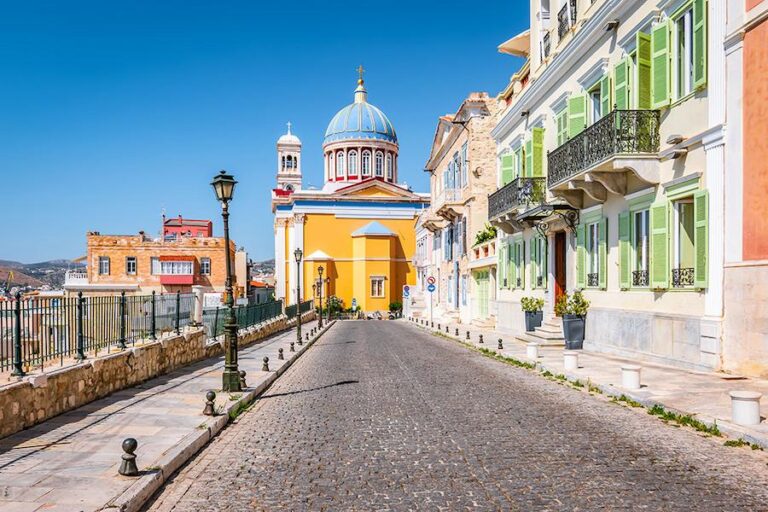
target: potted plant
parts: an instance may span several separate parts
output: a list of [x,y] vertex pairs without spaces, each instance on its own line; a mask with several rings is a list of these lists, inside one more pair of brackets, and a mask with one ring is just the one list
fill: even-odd
[[403,303],[396,301],[389,304],[390,319],[392,319],[400,317],[402,313]]
[[535,328],[541,326],[543,319],[543,313],[544,299],[532,297],[523,297],[521,300],[521,305],[522,309],[525,313],[525,323],[527,332],[531,332],[535,330]]
[[585,321],[590,302],[584,298],[580,291],[575,291],[571,296],[566,298],[564,308],[561,307],[565,345],[567,349],[582,349],[585,333]]

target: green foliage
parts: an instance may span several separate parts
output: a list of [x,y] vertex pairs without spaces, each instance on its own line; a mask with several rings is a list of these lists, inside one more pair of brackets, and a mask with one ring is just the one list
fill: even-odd
[[476,234],[475,243],[474,245],[478,245],[483,243],[487,241],[495,239],[497,236],[497,229],[489,224],[486,224],[485,228],[481,231]]
[[402,302],[396,301],[395,302],[391,302],[389,305],[389,310],[390,312],[394,312],[401,311],[403,307]]
[[585,299],[581,291],[575,291],[572,295],[564,294],[558,299],[555,305],[555,312],[558,316],[571,315],[585,316],[590,306],[590,302]]
[[673,422],[684,426],[688,426],[698,431],[711,435],[718,436],[722,435],[716,423],[710,426],[694,418],[690,415],[681,415],[667,410],[662,406],[656,403],[652,408],[648,410],[649,414],[657,416],[663,420]]
[[562,294],[557,300],[555,304],[555,312],[557,316],[564,316],[567,312],[568,298],[568,294]]
[[344,301],[340,298],[334,295],[332,295],[324,299],[324,303],[325,308],[321,309],[324,314],[330,309],[331,313],[335,313],[344,310]]
[[746,441],[742,438],[738,438],[740,439],[728,440],[724,442],[724,446],[733,447],[742,447],[747,446],[751,448],[752,450],[756,450],[763,451],[763,448],[759,445]]
[[521,306],[523,311],[528,312],[538,312],[543,310],[544,303],[544,299],[540,298],[532,297],[523,297],[521,300]]

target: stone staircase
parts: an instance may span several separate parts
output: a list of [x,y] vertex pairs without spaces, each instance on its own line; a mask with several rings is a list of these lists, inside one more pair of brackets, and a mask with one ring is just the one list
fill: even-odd
[[534,332],[526,332],[515,337],[522,342],[534,342],[541,345],[558,346],[563,346],[565,342],[562,329],[562,321],[559,317],[553,316],[544,320],[541,326],[536,328]]

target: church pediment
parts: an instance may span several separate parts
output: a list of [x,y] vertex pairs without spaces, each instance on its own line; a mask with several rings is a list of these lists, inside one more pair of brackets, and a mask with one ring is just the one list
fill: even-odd
[[335,193],[336,196],[349,197],[371,197],[394,198],[417,199],[420,197],[405,188],[383,181],[377,178],[373,178],[339,189]]

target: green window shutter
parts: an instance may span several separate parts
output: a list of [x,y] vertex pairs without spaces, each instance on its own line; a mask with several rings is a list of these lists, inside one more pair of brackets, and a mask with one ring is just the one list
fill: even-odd
[[507,262],[507,289],[514,289],[515,287],[516,272],[515,253],[515,244],[513,243],[507,245],[507,250],[506,254]]
[[568,137],[568,126],[567,122],[568,118],[568,108],[563,108],[557,116],[557,145],[559,146],[563,144],[567,141]]
[[669,104],[670,96],[670,67],[669,36],[670,32],[668,23],[664,22],[653,28],[651,35],[651,70],[652,92],[652,108],[657,109],[665,106]]
[[513,180],[513,175],[514,155],[510,154],[506,154],[501,156],[501,160],[502,186],[507,184]]
[[586,285],[586,260],[585,237],[585,229],[584,225],[579,225],[576,229],[576,238],[577,242],[576,253],[576,288],[580,289],[584,289]]
[[668,247],[669,225],[668,204],[666,200],[652,204],[650,208],[650,279],[651,287],[655,289],[664,289],[668,288],[669,275],[669,254]]
[[603,117],[610,113],[612,109],[611,98],[611,83],[610,74],[606,74],[600,81],[601,107],[601,116]]
[[623,290],[629,289],[631,285],[631,258],[630,235],[630,212],[626,211],[619,214],[618,222],[619,232],[619,278],[620,288]]
[[599,288],[603,290],[607,289],[607,218],[603,217],[600,221],[598,227],[598,239],[599,261]]
[[538,254],[538,239],[539,238],[535,237],[530,239],[530,275],[531,289],[535,289],[537,286],[537,274],[538,262],[537,258]]
[[574,137],[584,130],[586,124],[587,100],[586,94],[582,92],[569,98],[568,101],[568,133],[570,139]]
[[547,288],[548,266],[548,241],[547,237],[542,237],[542,245],[540,250],[544,254],[541,254],[542,265],[543,287],[545,289]]
[[708,287],[708,190],[703,190],[694,194],[693,198],[694,204],[694,237],[695,255],[694,278],[694,287],[703,289]]
[[525,241],[521,239],[518,243],[519,257],[519,263],[518,276],[520,280],[520,288],[523,289],[525,288]]
[[532,140],[529,136],[525,141],[524,145],[525,157],[524,171],[522,176],[531,176],[533,169],[533,157],[534,159],[533,151],[533,147]]
[[533,163],[531,175],[537,177],[544,176],[544,172],[543,168],[544,164],[544,128],[537,127],[532,129],[532,156]]
[[693,0],[693,7],[693,86],[697,89],[704,86],[707,80],[707,0]]
[[522,176],[523,170],[519,165],[522,160],[522,155],[523,149],[519,148],[514,151],[514,171],[513,176],[515,179]]
[[637,59],[637,72],[638,82],[635,88],[637,92],[637,109],[651,109],[651,37],[647,34],[639,32],[636,35]]
[[622,110],[628,109],[628,87],[629,69],[628,60],[625,58],[620,61],[614,68],[614,99],[617,109]]

